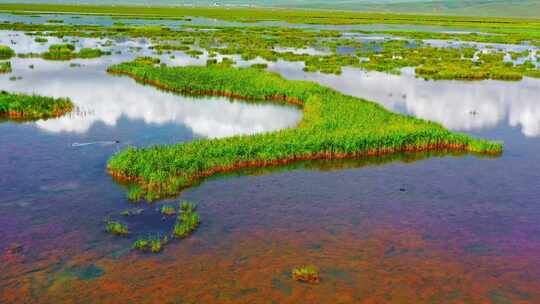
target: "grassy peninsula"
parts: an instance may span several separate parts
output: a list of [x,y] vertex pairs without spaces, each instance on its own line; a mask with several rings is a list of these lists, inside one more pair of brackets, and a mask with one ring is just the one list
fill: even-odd
[[237,136],[221,139],[201,140],[175,145],[144,148],[129,148],[113,156],[108,163],[108,170],[115,178],[138,183],[146,194],[147,199],[156,199],[163,196],[172,195],[214,174],[228,172],[247,167],[257,167],[281,165],[302,160],[350,158],[409,151],[452,150],[494,154],[501,153],[502,144],[475,139],[463,134],[451,132],[436,123],[393,113],[372,102],[342,94],[326,87],[309,82],[287,80],[276,74],[253,68],[239,68],[217,65],[206,67],[175,67],[159,66],[150,58],[139,58],[134,61],[111,66],[108,70],[112,74],[127,75],[140,82],[178,93],[216,95],[252,100],[260,100],[297,105],[303,107],[304,117],[297,127],[269,133],[246,136]]
[[27,120],[57,117],[65,114],[73,109],[73,104],[68,98],[55,98],[43,96],[14,93],[10,93],[5,91],[0,91],[0,117],[18,120]]

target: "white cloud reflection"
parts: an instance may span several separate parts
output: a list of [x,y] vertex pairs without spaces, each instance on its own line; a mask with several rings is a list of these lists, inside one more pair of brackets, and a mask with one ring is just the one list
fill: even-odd
[[[299,109],[268,104],[251,104],[243,102],[231,102],[225,98],[202,98],[186,97],[160,91],[154,88],[138,84],[126,77],[115,77],[105,73],[106,61],[116,61],[114,58],[80,61],[84,66],[71,68],[68,62],[54,62],[37,59],[28,60],[12,59],[14,75],[22,76],[23,80],[9,81],[6,75],[0,76],[0,85],[4,90],[39,94],[58,97],[70,97],[81,112],[54,119],[35,122],[39,128],[51,132],[69,132],[84,133],[99,121],[109,126],[115,126],[122,116],[132,120],[142,120],[146,123],[161,125],[170,123],[184,125],[192,129],[195,134],[206,137],[222,137],[240,134],[248,134],[271,131],[293,126],[298,123],[302,115]],[[33,70],[28,68],[29,63],[35,66]]]
[[400,76],[374,72],[367,72],[352,68],[344,68],[341,76],[313,73],[304,73],[295,66],[290,68],[284,62],[270,68],[279,72],[291,79],[308,79],[332,87],[344,93],[378,102],[390,110],[407,113],[422,118],[438,122],[453,130],[471,131],[494,127],[506,120],[509,125],[515,127],[520,127],[523,134],[530,137],[540,136],[540,79],[527,78],[518,82],[496,81],[491,80],[470,82],[458,81],[427,81],[415,77],[413,69],[405,69]]

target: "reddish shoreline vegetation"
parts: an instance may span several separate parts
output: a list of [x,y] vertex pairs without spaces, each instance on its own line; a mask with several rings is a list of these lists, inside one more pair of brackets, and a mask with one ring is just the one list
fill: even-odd
[[6,118],[12,120],[33,120],[59,117],[73,110],[73,104],[69,98],[55,98],[43,96],[14,93],[10,93],[5,91],[0,91],[0,118]]
[[216,174],[230,172],[249,167],[263,167],[283,165],[304,160],[355,158],[384,155],[394,153],[445,150],[497,155],[502,153],[502,143],[474,139],[464,134],[451,132],[439,124],[391,112],[372,102],[339,93],[331,89],[311,82],[287,80],[277,74],[253,68],[237,68],[224,66],[194,67],[170,67],[159,65],[152,58],[139,58],[134,61],[111,66],[108,73],[130,76],[139,82],[177,93],[218,95],[257,101],[264,100],[303,106],[304,117],[297,127],[269,133],[216,139],[206,139],[174,145],[143,148],[129,148],[114,155],[108,162],[108,170],[113,177],[120,181],[136,183],[136,191],[143,197],[150,201],[177,194],[183,189],[194,185],[206,178]]

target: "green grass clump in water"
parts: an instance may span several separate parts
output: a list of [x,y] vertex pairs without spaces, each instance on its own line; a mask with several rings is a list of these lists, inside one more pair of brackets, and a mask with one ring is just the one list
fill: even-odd
[[0,91],[0,117],[6,117],[14,119],[39,119],[44,118],[57,117],[71,111],[73,107],[72,102],[66,98],[54,98],[36,95],[31,95],[14,93],[10,93],[5,91]]
[[319,283],[320,281],[320,276],[318,271],[315,267],[311,266],[304,266],[297,268],[293,269],[292,274],[292,276],[293,280],[298,281],[309,283]]
[[100,57],[104,55],[110,55],[110,52],[105,52],[99,49],[85,48],[80,49],[78,52],[75,52],[75,46],[72,44],[54,44],[49,47],[48,53],[47,51],[41,55],[44,59],[53,60],[69,60],[77,58],[87,59]]
[[163,205],[160,209],[160,213],[163,215],[167,216],[171,216],[176,214],[176,210],[173,206],[169,205]]
[[35,42],[40,43],[44,43],[48,42],[48,39],[46,38],[40,37],[36,37],[34,40]]
[[3,73],[8,73],[12,72],[11,63],[10,61],[5,61],[7,62],[1,62],[0,65],[0,74]]
[[11,57],[15,56],[15,52],[8,46],[2,45],[0,45],[0,60],[3,60],[13,58]]
[[268,133],[219,139],[207,139],[167,146],[157,146],[146,148],[129,148],[113,156],[108,163],[109,172],[117,178],[138,183],[144,191],[159,196],[173,195],[211,175],[232,171],[245,167],[257,167],[281,165],[300,160],[350,158],[407,151],[442,150],[447,149],[483,153],[497,154],[502,152],[502,144],[472,138],[464,134],[450,132],[439,124],[390,112],[378,104],[337,92],[329,88],[310,82],[286,80],[277,74],[250,68],[236,68],[217,65],[206,67],[170,67],[129,62],[109,67],[109,73],[129,75],[141,82],[148,83],[163,89],[181,93],[220,95],[255,100],[264,100],[302,105],[304,113],[302,121],[297,127]]
[[116,221],[113,221],[109,220],[108,222],[107,220],[106,226],[105,228],[107,232],[116,235],[127,235],[129,232],[128,227],[124,224],[120,222]]
[[130,187],[127,194],[128,200],[135,202],[138,201],[143,198],[145,193],[141,187],[136,185],[137,186],[134,186]]
[[54,45],[50,45],[48,52],[42,53],[42,57],[49,60],[67,60],[75,58],[74,52],[75,48],[75,46],[71,44],[52,44]]
[[182,45],[166,44],[159,44],[154,46],[154,49],[158,50],[162,50],[181,51],[186,51],[190,50],[190,47],[186,45]]
[[163,237],[157,236],[151,236],[147,237],[141,237],[136,240],[133,244],[133,248],[137,250],[150,252],[154,253],[158,253],[162,251],[164,245],[165,245],[169,242],[169,238],[166,236],[162,238]]
[[85,48],[83,48],[79,50],[79,51],[76,55],[77,58],[85,59],[96,58],[106,55],[110,55],[112,53],[108,52],[105,52],[99,49]]
[[190,202],[185,201],[180,204],[180,209],[181,211],[178,216],[175,224],[173,228],[173,236],[177,238],[184,238],[190,235],[198,226],[200,221],[199,214],[195,211],[196,205]]
[[255,64],[251,65],[251,68],[259,69],[264,70],[267,68],[268,68],[268,64],[264,63],[257,63],[259,64]]

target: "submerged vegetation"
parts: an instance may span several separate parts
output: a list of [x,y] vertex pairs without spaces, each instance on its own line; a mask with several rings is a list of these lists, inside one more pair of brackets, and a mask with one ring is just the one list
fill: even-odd
[[12,119],[39,119],[44,118],[57,117],[69,112],[73,109],[73,104],[68,98],[54,98],[36,95],[31,95],[14,93],[10,93],[5,91],[0,91],[0,117],[6,117]]
[[292,270],[292,279],[296,281],[299,281],[309,283],[319,283],[320,281],[320,276],[318,271],[315,267],[311,266],[304,266],[302,267],[296,268]]
[[237,136],[221,139],[201,140],[169,146],[158,146],[140,149],[129,148],[115,155],[109,160],[108,167],[111,174],[118,179],[136,182],[143,191],[157,197],[175,194],[211,175],[232,171],[240,168],[281,165],[296,161],[314,159],[350,158],[399,152],[444,149],[496,154],[502,152],[502,144],[474,139],[466,135],[451,132],[436,123],[392,113],[374,103],[339,93],[333,90],[314,83],[287,80],[276,74],[253,68],[236,68],[216,65],[207,67],[177,67],[157,66],[139,61],[134,61],[108,67],[110,73],[127,75],[141,82],[150,84],[163,89],[180,93],[219,95],[254,100],[265,100],[302,106],[304,111],[303,119],[298,127],[270,133],[247,136]]

